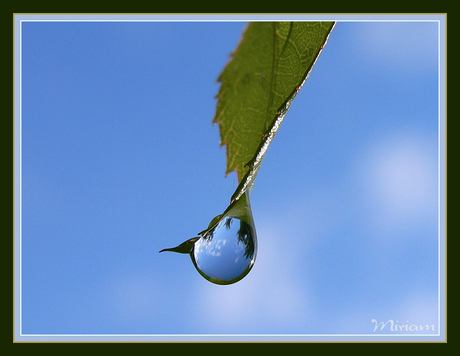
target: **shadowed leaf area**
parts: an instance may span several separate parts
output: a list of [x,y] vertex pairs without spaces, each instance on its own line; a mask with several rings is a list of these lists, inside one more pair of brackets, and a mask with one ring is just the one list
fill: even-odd
[[236,170],[239,183],[250,168],[245,166],[255,155],[264,139],[263,137],[272,126],[278,114],[295,95],[310,72],[333,27],[334,22],[255,22],[248,25],[241,41],[229,62],[217,80],[222,83],[217,96],[217,108],[213,123],[218,123],[221,137],[221,146],[226,145],[227,157],[226,174]]

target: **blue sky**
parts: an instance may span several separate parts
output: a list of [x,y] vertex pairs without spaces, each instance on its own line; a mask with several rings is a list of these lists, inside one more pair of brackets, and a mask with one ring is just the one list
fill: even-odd
[[214,216],[223,212],[238,182],[235,173],[225,177],[225,148],[219,148],[218,126],[211,124],[216,105],[217,78],[238,43],[246,24],[241,22],[28,22],[22,23],[22,333],[27,334],[373,334],[372,318],[382,322],[392,319],[401,323],[438,325],[438,28],[435,22],[338,22],[308,81],[294,101],[265,158],[250,197],[258,238],[258,256],[253,270],[242,281],[230,286],[213,285],[200,276],[186,255],[157,253],[162,248],[174,246],[202,231]]

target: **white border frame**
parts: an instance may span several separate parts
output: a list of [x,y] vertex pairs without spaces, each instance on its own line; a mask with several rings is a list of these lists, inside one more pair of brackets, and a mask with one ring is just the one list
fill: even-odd
[[[233,341],[248,342],[345,342],[446,342],[446,227],[447,223],[446,200],[447,195],[446,158],[446,126],[447,122],[446,109],[446,85],[447,73],[446,44],[447,14],[372,14],[366,15],[332,14],[242,14],[220,14],[210,15],[188,14],[128,14],[124,15],[106,14],[63,14],[59,15],[33,14],[14,14],[14,145],[14,226],[14,318],[13,341],[18,342],[194,342],[229,342]],[[286,21],[327,21],[350,22],[438,22],[438,28],[438,175],[438,334],[272,334],[145,334],[140,335],[136,334],[22,334],[22,327],[22,22],[199,22],[211,22]]]

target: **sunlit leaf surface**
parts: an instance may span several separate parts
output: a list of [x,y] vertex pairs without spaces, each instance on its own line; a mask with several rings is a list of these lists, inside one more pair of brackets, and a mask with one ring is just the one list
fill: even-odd
[[227,155],[226,174],[236,170],[240,183],[251,168],[248,164],[260,150],[268,134],[280,113],[286,109],[307,77],[326,42],[330,32],[334,26],[334,22],[253,22],[248,25],[241,41],[229,62],[218,79],[222,84],[217,96],[218,100],[216,114],[213,122],[219,124],[221,145],[226,145]]

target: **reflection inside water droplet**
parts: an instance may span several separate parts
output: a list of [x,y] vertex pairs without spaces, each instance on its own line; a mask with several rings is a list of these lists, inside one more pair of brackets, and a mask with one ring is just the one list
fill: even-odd
[[257,250],[257,238],[248,195],[244,192],[240,198],[233,201],[223,214],[217,216],[212,220],[207,229],[199,233],[200,236],[192,238],[173,248],[162,249],[160,252],[167,251],[189,254],[195,267],[202,276],[213,283],[220,284],[232,284],[244,278],[250,271],[255,261]]
[[202,276],[214,283],[221,284],[230,284],[241,280],[251,269],[255,261],[257,240],[254,227],[242,220],[230,217],[225,217],[213,228],[208,230],[206,234],[196,241],[190,255],[195,266]]

